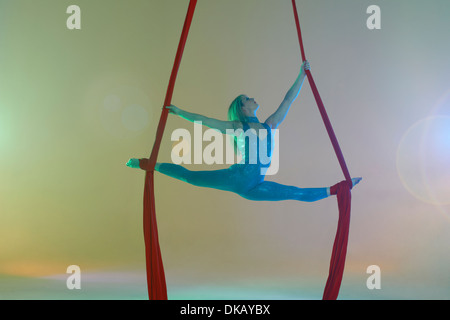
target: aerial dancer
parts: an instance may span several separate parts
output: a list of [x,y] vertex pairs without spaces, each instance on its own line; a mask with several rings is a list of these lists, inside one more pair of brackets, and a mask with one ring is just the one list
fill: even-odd
[[[337,184],[331,187],[311,188],[303,188],[285,185],[270,181],[264,181],[265,175],[270,165],[273,147],[273,138],[272,131],[278,128],[285,118],[292,104],[299,94],[306,76],[306,70],[310,70],[309,61],[303,61],[300,72],[292,87],[288,91],[278,109],[261,124],[255,112],[260,108],[256,101],[246,95],[240,95],[233,100],[228,111],[228,122],[185,111],[173,105],[166,106],[170,113],[192,122],[200,122],[204,125],[225,134],[232,134],[235,144],[235,148],[242,156],[242,160],[226,169],[217,170],[195,171],[189,170],[180,165],[171,163],[156,163],[154,170],[163,174],[199,187],[212,188],[235,193],[246,199],[256,201],[271,201],[294,200],[312,202],[320,200],[336,194],[337,190]],[[132,158],[125,164],[130,167],[146,170],[149,159],[138,159]],[[361,181],[361,178],[352,178],[352,187]],[[264,155],[259,154],[261,149],[266,151]],[[261,144],[266,147],[261,148]]]

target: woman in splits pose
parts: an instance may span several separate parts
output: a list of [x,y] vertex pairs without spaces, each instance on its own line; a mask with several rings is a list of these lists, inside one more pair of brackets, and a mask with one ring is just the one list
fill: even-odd
[[[259,105],[252,99],[245,95],[239,95],[231,104],[228,111],[228,121],[219,120],[188,112],[173,105],[166,107],[170,113],[181,117],[191,122],[200,121],[204,125],[225,134],[233,134],[235,150],[240,151],[243,160],[226,169],[201,171],[192,171],[174,163],[156,163],[154,170],[169,176],[186,182],[195,186],[211,188],[233,192],[247,199],[257,201],[271,201],[294,200],[309,202],[320,200],[336,193],[336,186],[317,188],[301,188],[294,186],[289,186],[270,181],[264,181],[265,175],[269,166],[273,148],[272,130],[277,129],[285,118],[293,102],[297,97],[303,84],[307,72],[311,66],[306,60],[301,67],[300,73],[277,110],[262,123],[258,119],[256,115]],[[149,159],[143,159],[130,159],[126,165],[133,168],[146,169]],[[266,145],[264,157],[259,157],[260,144]],[[353,186],[360,182],[362,178],[352,178]]]

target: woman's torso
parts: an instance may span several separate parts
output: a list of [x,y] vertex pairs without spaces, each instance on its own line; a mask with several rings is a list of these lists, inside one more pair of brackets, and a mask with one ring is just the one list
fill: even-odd
[[273,136],[270,128],[266,123],[252,122],[243,122],[243,128],[240,132],[236,131],[237,135],[236,136],[237,147],[243,159],[237,164],[242,165],[255,165],[261,168],[261,172],[266,172],[270,165],[273,149]]

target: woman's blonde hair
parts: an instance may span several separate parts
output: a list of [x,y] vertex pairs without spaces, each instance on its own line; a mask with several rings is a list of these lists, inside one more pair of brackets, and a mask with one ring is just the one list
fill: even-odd
[[[242,99],[246,95],[240,95],[234,99],[231,104],[228,110],[228,121],[234,121],[247,122],[247,117],[243,114],[242,109],[243,106]],[[233,145],[234,151],[236,155],[238,154],[237,143],[237,138],[235,135],[230,137],[231,141]]]

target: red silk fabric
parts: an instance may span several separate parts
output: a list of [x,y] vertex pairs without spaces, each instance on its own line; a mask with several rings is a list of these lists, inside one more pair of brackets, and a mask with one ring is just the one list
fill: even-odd
[[323,300],[336,300],[338,296],[344,270],[347,248],[350,222],[351,200],[351,195],[350,188],[347,181],[344,180],[331,188],[330,194],[336,194],[339,211],[339,216],[338,225],[330,261],[329,274],[323,295]]
[[[331,188],[331,195],[336,193],[339,211],[339,217],[337,230],[330,262],[329,274],[324,291],[323,296],[323,300],[335,300],[338,296],[343,274],[345,263],[347,248],[350,221],[351,201],[351,193],[352,181],[342,153],[330,121],[311,73],[308,69],[306,73],[317,104],[322,118],[334,149],[340,165],[346,180],[336,185]],[[293,9],[301,52],[302,60],[305,62],[306,58],[302,38],[300,25],[295,0],[292,0]]]
[[162,112],[158,126],[155,140],[149,161],[141,161],[141,168],[146,170],[144,192],[143,215],[144,237],[146,256],[146,265],[147,277],[148,295],[150,300],[167,300],[167,290],[163,265],[158,238],[158,234],[155,208],[154,185],[154,170],[169,111],[164,107],[170,106],[177,75],[195,8],[197,0],[191,0],[188,9],[180,40],[165,99]]
[[[170,106],[177,75],[195,8],[197,0],[191,0],[188,9],[175,60],[170,79],[162,112],[158,126],[154,144],[149,160],[140,162],[141,168],[146,170],[144,193],[144,207],[143,218],[147,273],[148,296],[152,300],[167,300],[167,291],[164,271],[158,238],[158,234],[155,207],[154,186],[154,170],[169,111],[164,106]],[[337,299],[344,269],[348,238],[350,218],[351,196],[350,190],[352,185],[350,176],[337,140],[310,71],[306,73],[323,120],[346,180],[332,187],[331,193],[337,195],[339,211],[339,221],[330,263],[329,275],[322,299]],[[303,62],[306,60],[303,45],[295,0],[292,1]]]

